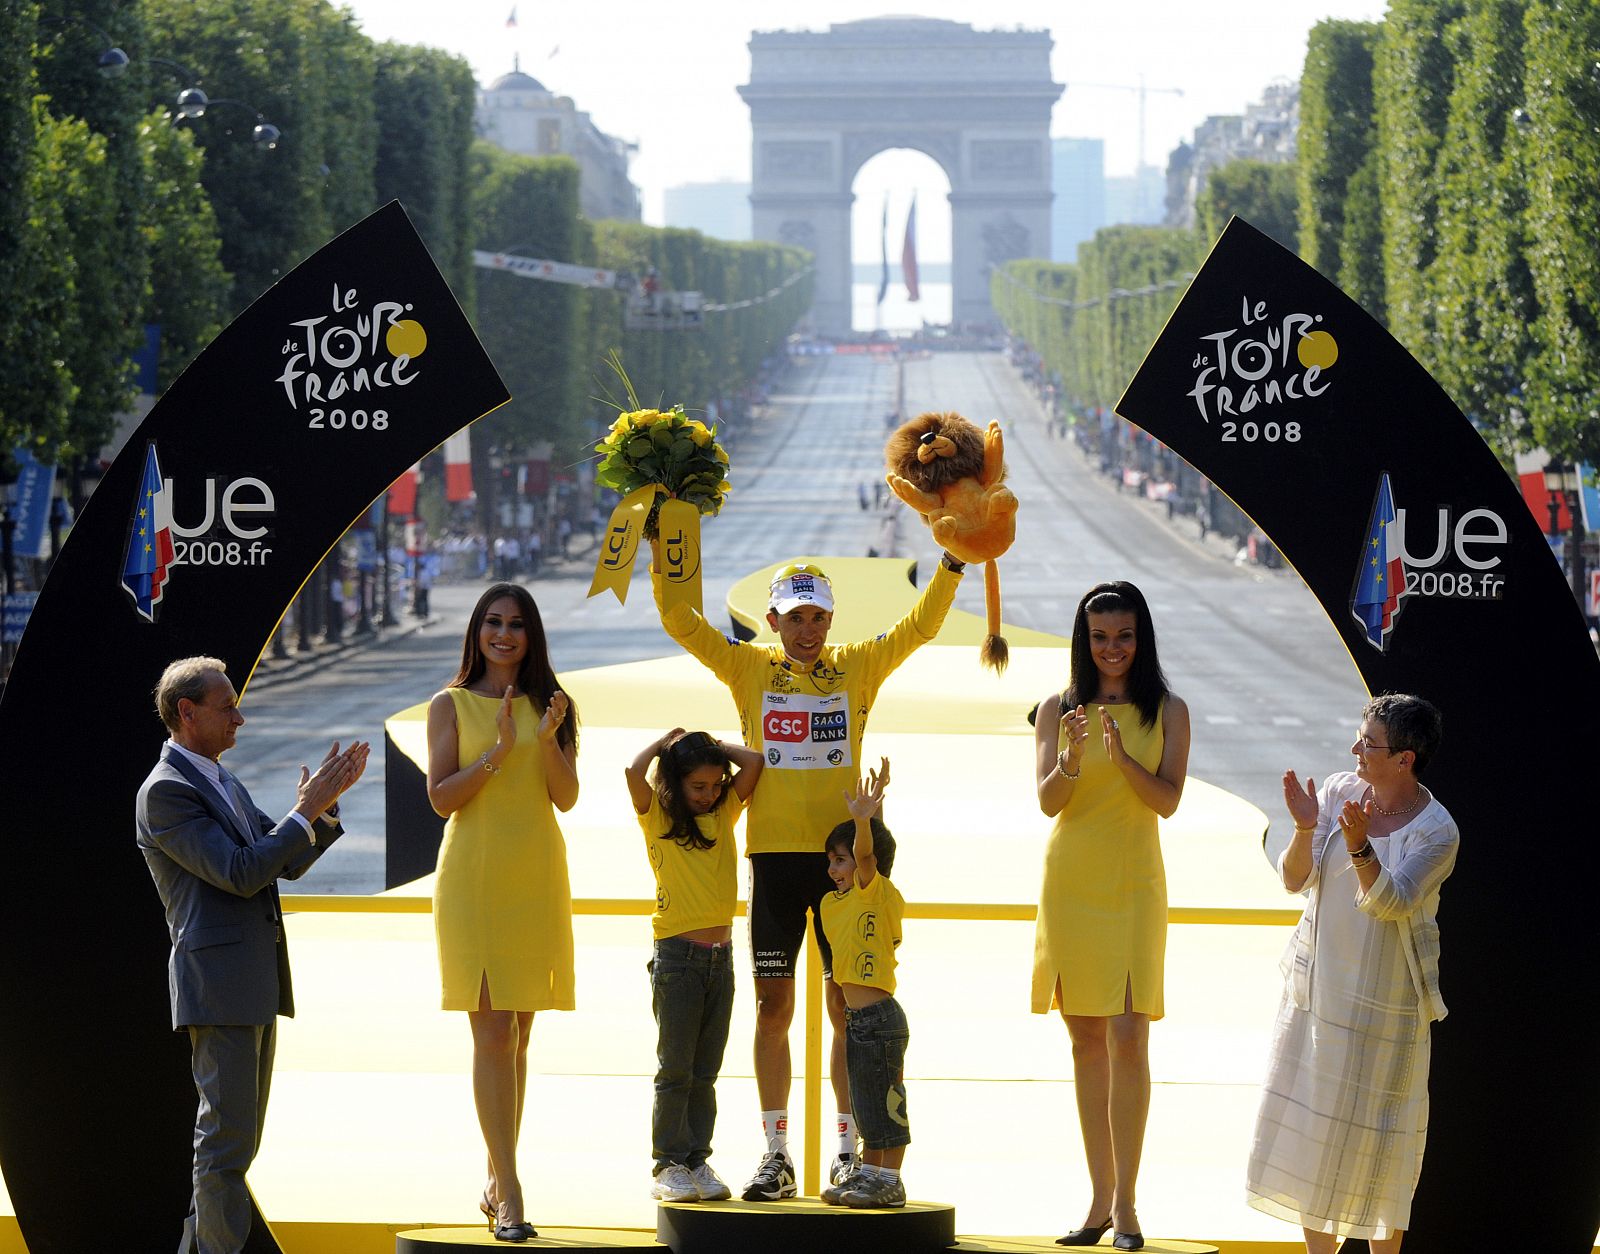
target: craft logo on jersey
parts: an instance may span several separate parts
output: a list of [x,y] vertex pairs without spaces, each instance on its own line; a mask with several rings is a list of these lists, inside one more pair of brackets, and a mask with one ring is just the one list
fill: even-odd
[[1268,302],[1242,296],[1238,325],[1199,336],[1200,346],[1191,363],[1195,378],[1188,394],[1204,422],[1210,425],[1215,417],[1221,443],[1298,443],[1303,435],[1302,424],[1290,408],[1291,403],[1321,396],[1331,384],[1325,376],[1339,358],[1339,346],[1332,333],[1317,326],[1324,316],[1297,311],[1281,313],[1269,309]]
[[1485,508],[1469,508],[1457,518],[1449,505],[1436,506],[1429,551],[1420,554],[1409,547],[1421,539],[1416,523],[1409,522],[1406,509],[1396,507],[1390,476],[1384,472],[1379,479],[1351,595],[1351,610],[1370,645],[1386,653],[1405,600],[1414,597],[1470,601],[1497,600],[1503,596],[1506,581],[1503,550],[1509,542],[1509,528],[1500,514]]

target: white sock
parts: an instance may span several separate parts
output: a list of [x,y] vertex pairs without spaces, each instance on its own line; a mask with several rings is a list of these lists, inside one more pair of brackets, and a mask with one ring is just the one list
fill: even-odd
[[878,1176],[883,1179],[892,1184],[898,1181],[900,1176],[900,1170],[880,1166],[877,1170]]
[[854,1155],[857,1151],[856,1128],[852,1113],[846,1112],[839,1112],[837,1118],[837,1127],[839,1142],[838,1154],[843,1155]]
[[775,1110],[765,1110],[761,1112],[763,1128],[769,1153],[782,1153],[786,1159],[790,1157],[787,1138],[788,1132],[788,1112],[785,1108]]
[[878,1166],[873,1164],[863,1163],[860,1168],[860,1175],[863,1180],[869,1181],[876,1177],[881,1170]]

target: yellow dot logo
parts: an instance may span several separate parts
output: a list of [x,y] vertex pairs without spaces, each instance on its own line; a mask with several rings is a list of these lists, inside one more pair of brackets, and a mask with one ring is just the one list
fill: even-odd
[[1316,367],[1325,371],[1336,363],[1339,353],[1337,342],[1331,334],[1318,329],[1302,337],[1297,343],[1297,356],[1301,365],[1307,368]]
[[421,324],[414,320],[407,319],[396,322],[389,327],[385,337],[386,348],[392,356],[398,357],[403,355],[414,359],[420,357],[426,349],[427,335]]

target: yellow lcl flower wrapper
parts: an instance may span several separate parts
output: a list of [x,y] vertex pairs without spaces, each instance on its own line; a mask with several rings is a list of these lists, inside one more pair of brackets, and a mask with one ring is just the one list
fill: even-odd
[[700,512],[696,506],[685,501],[670,498],[662,503],[658,521],[658,532],[660,543],[663,609],[669,610],[680,604],[687,604],[698,613],[702,613],[702,570],[700,540]]
[[635,559],[645,520],[656,495],[662,489],[656,484],[646,484],[623,498],[613,510],[601,540],[595,572],[588,595],[592,597],[605,590],[613,592],[620,603],[625,603]]

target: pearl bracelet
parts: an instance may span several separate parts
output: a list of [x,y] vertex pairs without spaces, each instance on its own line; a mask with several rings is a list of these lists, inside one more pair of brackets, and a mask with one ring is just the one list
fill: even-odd
[[1074,780],[1079,779],[1080,771],[1073,771],[1069,773],[1066,764],[1066,751],[1062,750],[1058,752],[1056,764],[1057,770],[1062,779]]

